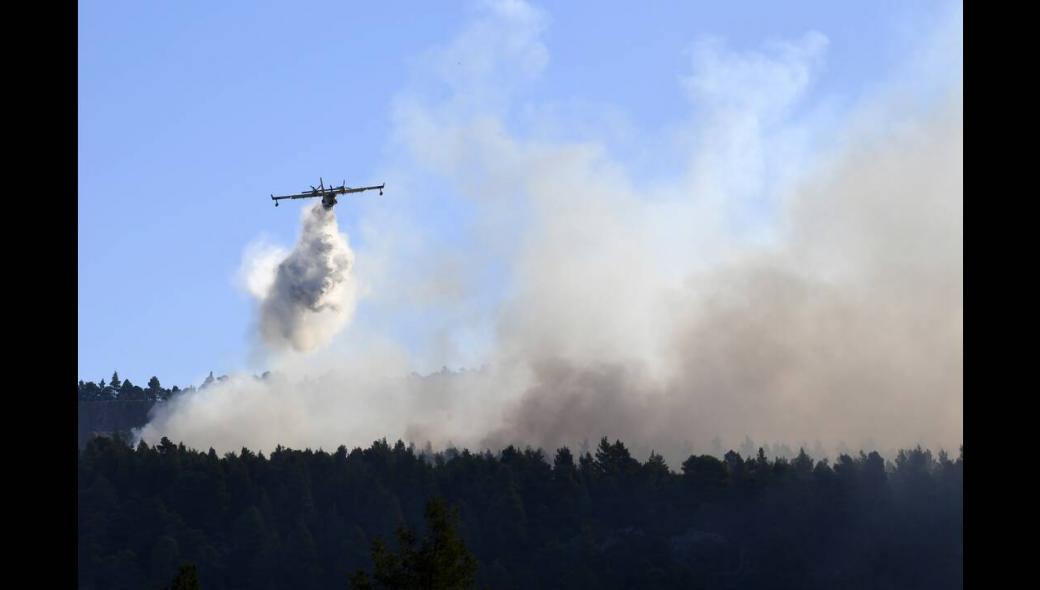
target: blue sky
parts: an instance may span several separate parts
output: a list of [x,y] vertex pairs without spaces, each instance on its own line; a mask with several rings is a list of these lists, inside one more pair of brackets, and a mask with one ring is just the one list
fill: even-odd
[[[391,140],[393,101],[414,80],[425,51],[454,37],[480,10],[479,3],[201,2],[154,3],[105,1],[79,4],[79,375],[85,379],[108,378],[114,370],[140,384],[155,374],[167,385],[197,383],[210,371],[227,372],[246,365],[252,343],[252,300],[234,281],[246,246],[261,236],[287,246],[294,240],[299,220],[295,207],[273,208],[267,195],[301,189],[317,180],[363,184],[386,182],[388,172],[403,165]],[[825,63],[805,102],[829,101],[839,110],[892,75],[928,28],[952,5],[948,2],[674,2],[534,3],[549,16],[542,38],[550,60],[537,79],[522,90],[528,105],[598,105],[620,114],[638,138],[656,136],[691,116],[680,78],[690,72],[689,47],[706,38],[719,38],[735,50],[753,50],[771,41],[795,39],[815,30],[828,38]],[[430,231],[450,243],[466,218],[447,184],[433,178],[422,201]],[[340,224],[356,247],[364,248],[363,216],[370,206],[347,203],[338,207]],[[625,158],[637,159],[632,144],[621,141],[607,145]],[[393,184],[389,182],[384,206],[393,208]],[[518,114],[510,123],[521,128],[526,119]]]

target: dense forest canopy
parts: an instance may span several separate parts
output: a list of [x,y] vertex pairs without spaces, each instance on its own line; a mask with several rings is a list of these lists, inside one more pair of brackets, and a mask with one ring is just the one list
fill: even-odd
[[481,588],[947,588],[962,587],[962,520],[963,458],[918,448],[901,451],[892,463],[873,452],[816,461],[803,450],[793,459],[769,459],[761,448],[753,457],[730,451],[722,458],[693,454],[674,470],[657,453],[640,462],[621,441],[604,439],[591,452],[508,447],[497,453],[452,450],[427,454],[401,442],[376,441],[368,449],[294,450],[278,447],[269,456],[246,449],[224,455],[194,450],[164,439],[154,446],[98,436],[78,454],[79,588],[161,588],[187,563],[195,565],[202,588],[345,588],[357,570],[372,571],[372,542],[392,540],[399,526],[422,528],[428,499],[441,497],[459,514],[459,535],[478,561],[475,582]]

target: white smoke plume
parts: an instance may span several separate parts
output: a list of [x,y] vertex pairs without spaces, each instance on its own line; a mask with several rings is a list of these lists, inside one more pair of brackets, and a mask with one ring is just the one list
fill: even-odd
[[[236,377],[170,402],[140,434],[150,442],[161,436],[218,449],[364,445],[380,437],[482,448],[514,443],[551,448],[616,436],[644,455],[655,448],[675,467],[690,452],[712,452],[715,437],[732,449],[748,435],[758,443],[892,448],[917,444],[955,449],[962,437],[962,134],[960,73],[939,57],[959,48],[959,26],[941,28],[927,43],[909,81],[875,92],[834,125],[835,112],[803,104],[826,59],[827,38],[816,32],[755,51],[732,51],[717,39],[692,46],[692,72],[680,79],[691,101],[691,118],[644,142],[675,169],[648,180],[595,136],[563,141],[559,129],[594,129],[599,121],[559,122],[548,108],[528,129],[556,128],[552,139],[515,132],[513,95],[549,65],[549,53],[540,36],[549,21],[542,12],[519,0],[494,3],[451,42],[429,52],[415,87],[402,91],[394,107],[393,196],[366,210],[356,272],[367,288],[364,309],[350,329],[317,354],[275,357],[269,380]],[[329,340],[348,322],[356,295],[349,251],[302,239],[262,298],[262,333],[271,345],[306,350]],[[462,230],[471,247],[447,246],[422,217],[424,178],[448,182],[470,212]],[[424,322],[404,336],[390,326],[417,309]],[[442,364],[472,369],[410,378]],[[316,276],[346,277],[334,295]],[[319,217],[314,228],[327,241],[330,235]]]
[[266,346],[277,351],[289,349],[299,352],[308,352],[326,344],[348,323],[354,313],[357,297],[357,285],[352,273],[354,256],[344,235],[339,232],[333,210],[317,204],[304,211],[299,240],[291,252],[276,265],[272,264],[280,252],[276,249],[256,252],[250,262],[251,270],[247,276],[247,287],[260,301],[259,320],[260,334]]

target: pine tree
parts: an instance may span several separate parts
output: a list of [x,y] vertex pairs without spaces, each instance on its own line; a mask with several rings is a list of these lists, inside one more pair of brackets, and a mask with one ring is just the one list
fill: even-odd
[[647,462],[643,466],[644,472],[649,476],[651,480],[658,481],[665,481],[671,473],[662,455],[658,454],[652,450]]
[[620,440],[616,440],[614,444],[610,444],[604,436],[601,440],[596,452],[596,462],[602,472],[609,475],[618,475],[634,473],[639,469],[640,465],[636,459],[632,458],[629,451]]
[[349,579],[353,590],[367,590],[373,588],[373,580],[381,589],[390,590],[420,588],[434,590],[463,590],[471,587],[474,583],[478,563],[457,533],[458,512],[450,509],[441,499],[430,499],[426,507],[427,536],[419,546],[414,529],[398,528],[399,553],[393,553],[379,540],[373,541],[371,554],[375,567],[371,578],[363,570],[359,570]]
[[792,462],[792,466],[798,475],[804,477],[813,472],[814,462],[807,454],[803,448],[800,448],[797,457]]

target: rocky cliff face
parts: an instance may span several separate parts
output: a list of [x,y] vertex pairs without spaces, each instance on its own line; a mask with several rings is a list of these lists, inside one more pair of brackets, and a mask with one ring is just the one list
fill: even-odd
[[88,440],[95,434],[109,435],[118,431],[126,431],[143,426],[147,423],[149,413],[155,403],[154,401],[102,401],[78,402],[78,433],[79,447],[83,448]]

